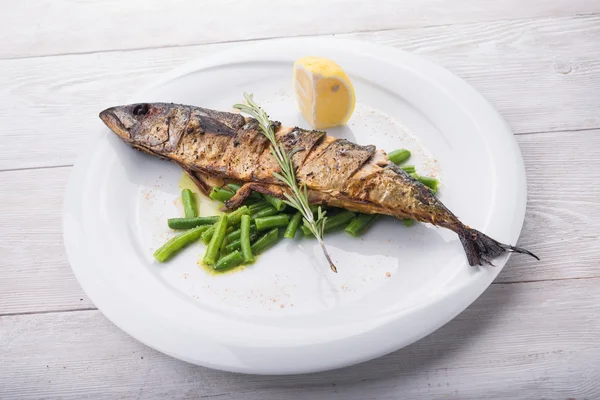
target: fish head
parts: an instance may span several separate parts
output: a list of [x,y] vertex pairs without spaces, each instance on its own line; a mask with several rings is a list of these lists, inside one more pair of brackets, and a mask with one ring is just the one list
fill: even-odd
[[103,110],[99,115],[102,121],[117,135],[125,141],[139,148],[152,151],[167,150],[171,147],[188,123],[189,119],[189,110],[179,105],[166,103],[138,103],[113,107]]

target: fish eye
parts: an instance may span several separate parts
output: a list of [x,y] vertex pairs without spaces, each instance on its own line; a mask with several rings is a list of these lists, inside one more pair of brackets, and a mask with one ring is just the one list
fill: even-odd
[[136,116],[142,116],[147,114],[149,110],[150,107],[149,104],[143,103],[145,104],[139,104],[134,107],[133,111],[133,115]]

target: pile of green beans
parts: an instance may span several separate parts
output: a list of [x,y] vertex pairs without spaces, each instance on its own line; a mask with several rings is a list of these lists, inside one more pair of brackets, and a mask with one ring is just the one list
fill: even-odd
[[[298,231],[302,232],[301,237],[315,237],[303,221],[303,217],[300,212],[287,205],[285,201],[274,196],[252,192],[240,207],[230,212],[212,216],[198,216],[197,198],[191,190],[185,188],[181,194],[184,213],[184,218],[172,218],[168,220],[168,227],[174,230],[184,230],[180,234],[172,238],[154,253],[155,260],[165,262],[189,245],[200,240],[207,245],[202,261],[206,265],[218,271],[227,270],[243,264],[251,264],[256,260],[256,256],[274,245],[283,238],[294,239]],[[324,230],[324,234],[344,230],[350,236],[357,237],[363,234],[375,223],[380,215],[374,214],[358,214],[350,211],[328,208]],[[412,153],[405,149],[397,149],[388,154],[390,161],[399,166],[404,172],[428,187],[436,194],[438,189],[438,179],[417,175],[414,165],[401,165],[410,159]],[[221,202],[225,202],[231,199],[242,186],[230,183],[224,186],[213,188],[209,195],[211,199]],[[415,221],[407,218],[402,221],[405,226],[412,226]],[[319,205],[311,205],[311,210],[316,213]]]
[[[300,219],[284,212],[289,210],[284,201],[278,198],[253,192],[242,206],[230,212],[214,216],[198,216],[195,194],[185,188],[182,192],[182,200],[185,218],[172,218],[168,220],[168,225],[171,229],[184,231],[167,242],[153,254],[158,262],[164,262],[170,259],[187,246],[200,240],[206,244],[206,250],[202,260],[203,264],[219,271],[226,270],[244,264],[250,264],[254,262],[256,256],[272,246],[282,238],[284,231],[293,238],[300,223]],[[235,184],[229,184],[225,186],[213,188],[209,196],[213,200],[224,202],[232,198],[242,186]]]

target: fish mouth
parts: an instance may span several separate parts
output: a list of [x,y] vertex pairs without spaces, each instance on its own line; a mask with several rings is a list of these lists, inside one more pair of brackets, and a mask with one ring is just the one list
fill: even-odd
[[114,108],[109,108],[100,112],[99,115],[100,119],[104,122],[105,125],[120,137],[128,141],[131,139],[130,136],[129,131],[124,125],[120,119],[116,114]]
[[111,120],[117,117],[114,114],[113,108],[109,108],[100,112],[99,115],[100,119],[107,125],[109,125]]

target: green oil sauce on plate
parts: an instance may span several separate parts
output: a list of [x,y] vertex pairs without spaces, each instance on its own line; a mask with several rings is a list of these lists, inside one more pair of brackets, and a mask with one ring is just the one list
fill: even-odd
[[[203,194],[185,172],[182,172],[181,177],[178,183],[178,187],[182,190],[187,189],[191,190],[195,195],[197,207],[198,207],[199,216],[206,216],[217,215],[221,213],[220,208],[222,208],[223,204],[217,201],[211,199]],[[181,202],[181,198],[179,196],[177,203],[178,207],[181,208],[181,212],[183,217],[183,210]]]
[[206,271],[209,275],[214,276],[220,276],[228,274],[232,274],[234,273],[243,271],[249,265],[242,265],[235,267],[223,270],[216,270],[211,266],[206,265],[201,261],[203,260],[199,260],[197,263],[200,268]]
[[[182,190],[187,189],[191,190],[195,195],[199,216],[208,216],[217,215],[221,213],[220,209],[224,206],[222,203],[213,200],[203,194],[185,172],[183,172],[177,186]],[[212,276],[219,276],[239,272],[245,269],[249,265],[243,265],[223,270],[216,270],[211,266],[205,265],[202,260],[202,257],[197,263],[198,266]],[[183,207],[181,203],[181,197],[179,196],[177,201],[177,205],[180,210],[182,217],[183,215]],[[200,239],[200,242],[202,246],[206,247]]]

